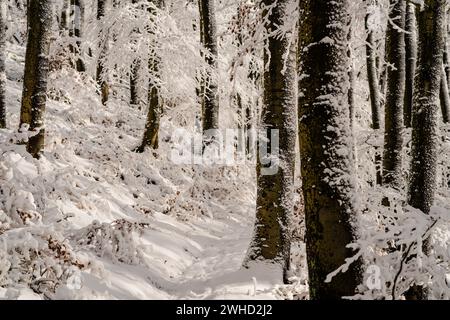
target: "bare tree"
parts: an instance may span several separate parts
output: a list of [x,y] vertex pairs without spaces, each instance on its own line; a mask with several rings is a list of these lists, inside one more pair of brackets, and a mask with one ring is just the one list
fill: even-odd
[[351,221],[356,209],[352,198],[356,188],[351,178],[354,168],[348,102],[348,67],[350,63],[347,53],[348,43],[348,31],[350,15],[350,0],[300,0],[300,11],[298,60],[300,64],[299,89],[299,132],[302,180],[305,205],[307,254],[310,291],[311,299],[337,299],[354,294],[360,280],[360,272],[359,263],[352,264],[347,272],[338,274],[329,282],[325,282],[327,276],[341,266],[353,254],[347,245],[356,238]]
[[405,15],[405,1],[401,0],[390,0],[391,10],[389,14],[389,20],[386,36],[387,45],[386,43],[387,52],[386,59],[388,64],[387,87],[385,110],[385,125],[384,146],[383,169],[383,184],[396,188],[401,188],[402,184],[402,158],[403,138],[402,134],[403,128],[403,109],[405,86],[405,41],[404,37]]
[[[428,215],[434,199],[436,184],[438,141],[438,122],[439,96],[441,85],[444,38],[444,25],[446,10],[446,0],[425,0],[425,5],[418,15],[419,52],[418,61],[418,70],[416,76],[415,95],[412,118],[412,153],[408,198],[408,203]],[[427,299],[427,291],[425,287],[416,284],[406,294],[408,299]],[[424,253],[428,252],[428,241],[424,241]]]
[[213,129],[218,129],[219,125],[219,99],[218,90],[217,67],[218,69],[217,60],[218,53],[217,48],[217,28],[216,24],[214,0],[199,0],[200,21],[200,26],[201,40],[205,50],[205,59],[209,66],[204,75],[203,84],[204,82],[204,100],[202,104],[202,122],[203,132]]
[[411,125],[411,118],[413,101],[414,81],[415,74],[416,70],[417,60],[417,40],[416,19],[415,4],[411,3],[408,3],[406,8],[405,31],[406,59],[405,81],[406,85],[405,87],[404,106],[404,125],[409,128]]
[[[100,88],[101,97],[101,101],[103,105],[107,105],[106,104],[109,98],[109,86],[106,71],[104,67],[104,59],[106,58],[108,49],[108,39],[106,38],[100,45],[100,50],[99,59],[97,65],[96,76],[97,82]],[[104,18],[105,14],[106,6],[106,0],[97,0],[97,20],[100,21]]]
[[370,98],[372,117],[372,129],[380,129],[380,110],[381,100],[380,93],[378,76],[377,71],[377,58],[376,43],[374,37],[374,29],[375,25],[371,23],[371,19],[372,13],[369,11],[370,7],[376,5],[378,1],[366,1],[368,4],[367,12],[365,18],[365,25],[367,37],[366,40],[366,60],[368,80],[369,84]]
[[47,90],[47,82],[49,67],[49,56],[52,16],[52,0],[29,0],[27,9],[28,23],[28,36],[25,61],[24,82],[21,108],[20,119],[20,129],[25,124],[29,124],[29,130],[34,131],[34,135],[30,138],[27,144],[27,149],[30,154],[37,158],[40,154],[44,146],[44,138],[45,134],[44,121],[44,116],[46,104]]
[[85,14],[85,6],[83,0],[71,0],[71,5],[74,14],[72,26],[69,30],[69,35],[75,39],[75,46],[73,45],[70,46],[71,52],[75,54],[76,56],[75,66],[77,71],[82,72],[86,72],[86,67],[84,62],[81,56],[82,55],[81,50],[81,39],[83,35],[84,20]]
[[[148,97],[148,111],[144,134],[141,146],[135,150],[138,152],[143,152],[147,146],[153,149],[158,149],[159,145],[159,134],[160,120],[163,110],[162,100],[160,96],[159,80],[160,64],[160,57],[154,48],[156,48],[158,43],[153,32],[150,32],[152,47],[150,50],[150,55],[148,65],[149,70],[154,78],[149,80]],[[163,0],[150,0],[149,2],[156,7],[150,6],[149,12],[150,14],[150,19],[153,21],[157,13],[154,9],[156,8],[160,9],[163,4]]]
[[[293,191],[296,135],[295,88],[296,79],[295,56],[289,45],[290,34],[283,36],[277,36],[275,32],[283,22],[288,13],[287,8],[288,0],[279,0],[276,6],[270,12],[265,9],[263,14],[268,20],[267,30],[270,35],[267,40],[264,60],[266,67],[264,74],[264,100],[261,115],[261,125],[266,133],[267,140],[266,155],[262,150],[260,141],[257,163],[257,181],[256,220],[253,238],[248,255],[248,261],[266,261],[279,264],[284,273],[289,269],[290,253],[290,243],[289,220],[293,212]],[[279,164],[269,160],[279,153]],[[272,0],[266,0],[262,2],[267,6],[271,5]],[[277,144],[279,138],[279,147]]]

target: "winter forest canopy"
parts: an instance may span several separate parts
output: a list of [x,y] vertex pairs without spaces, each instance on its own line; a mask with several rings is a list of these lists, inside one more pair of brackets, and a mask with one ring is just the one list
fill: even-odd
[[445,0],[0,0],[0,299],[371,299],[404,300],[450,299],[450,3]]

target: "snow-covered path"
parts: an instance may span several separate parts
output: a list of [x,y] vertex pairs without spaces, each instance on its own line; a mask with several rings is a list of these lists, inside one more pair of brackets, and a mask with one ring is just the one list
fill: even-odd
[[[70,257],[84,266],[74,271],[55,257],[51,257],[52,268],[67,268],[69,276],[54,281],[58,283],[56,291],[45,288],[30,288],[29,281],[39,282],[39,276],[28,277],[23,270],[16,270],[24,280],[14,289],[0,290],[0,295],[12,297],[99,299],[167,299],[184,298],[195,299],[259,297],[266,298],[279,298],[280,273],[266,266],[247,270],[241,267],[252,233],[255,208],[255,180],[253,166],[213,168],[174,165],[169,159],[170,145],[163,142],[157,156],[148,151],[140,155],[132,151],[139,142],[144,125],[145,111],[130,107],[119,93],[106,107],[101,105],[92,81],[69,69],[52,75],[49,87],[51,92],[46,115],[47,133],[45,154],[39,162],[31,158],[22,147],[6,141],[14,138],[14,130],[2,132],[2,151],[0,179],[9,192],[6,200],[17,210],[34,213],[37,218],[24,222],[19,216],[10,222],[11,228],[0,234],[0,240],[6,243],[18,243],[24,239],[33,239],[43,251],[48,250],[48,238],[55,239],[70,252]],[[23,47],[12,47],[8,56],[8,95],[10,129],[14,129],[18,120],[21,89],[20,75],[23,69]],[[169,118],[162,118],[161,140],[165,141],[175,126]],[[47,265],[49,260],[42,255],[29,263]],[[16,255],[11,245],[11,254]],[[47,254],[53,256],[51,249]]]

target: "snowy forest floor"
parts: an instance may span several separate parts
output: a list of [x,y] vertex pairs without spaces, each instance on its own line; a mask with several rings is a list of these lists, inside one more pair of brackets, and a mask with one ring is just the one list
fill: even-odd
[[[188,298],[203,299],[256,298],[281,299],[304,298],[307,294],[305,270],[298,270],[292,285],[283,285],[278,270],[271,270],[270,266],[247,270],[241,268],[252,234],[255,209],[255,179],[253,166],[230,167],[210,169],[199,167],[175,165],[169,161],[170,146],[163,142],[157,156],[150,151],[140,154],[131,151],[139,144],[144,126],[146,108],[139,110],[116,96],[104,107],[95,91],[95,83],[66,67],[51,74],[46,115],[46,144],[44,156],[38,161],[29,156],[24,147],[13,143],[20,138],[17,130],[22,88],[24,47],[10,45],[7,58],[8,130],[0,130],[1,153],[0,158],[0,203],[7,209],[0,214],[0,298],[95,299],[167,299]],[[304,268],[303,243],[294,244],[295,265]],[[161,130],[161,141],[171,132],[171,120],[164,117]]]

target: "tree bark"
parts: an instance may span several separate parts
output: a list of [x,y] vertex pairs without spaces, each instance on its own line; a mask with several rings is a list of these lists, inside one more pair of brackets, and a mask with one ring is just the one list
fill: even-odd
[[351,130],[353,135],[354,126],[356,117],[355,104],[355,94],[354,89],[356,82],[355,68],[353,60],[354,57],[352,45],[352,33],[353,33],[351,25],[349,27],[348,36],[347,41],[348,39],[348,48],[347,52],[350,63],[348,74],[349,78],[349,83],[350,83],[348,91],[348,96],[349,114],[350,124]]
[[445,16],[443,38],[444,36],[443,63],[443,75],[441,81],[440,98],[440,102],[442,114],[442,119],[444,123],[450,123],[450,93],[449,89],[450,83],[450,61],[448,43],[448,4],[446,12],[447,11]]
[[70,4],[71,0],[63,0],[63,6],[61,12],[60,20],[60,24],[59,25],[61,30],[68,30],[69,26],[69,18],[70,14],[69,12]]
[[443,49],[444,44],[443,29],[443,22],[445,14],[444,5],[446,0],[427,0],[425,9],[419,13],[418,27],[420,48],[419,53],[419,65],[416,78],[415,95],[412,124],[412,145],[411,178],[409,185],[409,203],[414,207],[428,213],[433,202],[436,176],[437,146],[438,131],[437,122],[439,103],[439,95],[441,86]]
[[445,67],[443,64],[442,69],[442,74],[440,90],[440,103],[442,115],[442,119],[444,123],[449,123],[450,121],[450,97],[449,88],[446,75]]
[[444,36],[444,54],[443,52],[444,60],[444,64],[447,83],[449,87],[449,91],[450,89],[450,49],[448,43],[450,35],[450,25],[448,19],[450,12],[450,6],[447,6],[447,12],[445,17]]
[[6,29],[7,9],[7,5],[6,1],[2,0],[0,2],[0,128],[6,128]]
[[[418,70],[416,75],[415,96],[412,118],[412,152],[408,199],[408,204],[428,215],[434,199],[436,184],[438,141],[438,119],[439,97],[443,74],[442,65],[444,42],[444,29],[446,9],[446,0],[426,0],[424,8],[418,15],[418,30],[420,47],[418,61]],[[415,284],[406,294],[407,299],[416,300],[422,300],[427,299],[427,288]],[[427,238],[422,249],[426,255],[429,251]]]
[[[290,241],[289,222],[293,212],[293,192],[296,132],[295,91],[296,80],[295,55],[289,48],[289,39],[291,35],[287,34],[283,37],[269,36],[266,44],[267,50],[264,54],[264,62],[267,67],[264,71],[264,99],[261,116],[262,128],[266,133],[267,139],[267,154],[264,154],[260,140],[257,162],[257,182],[256,219],[253,238],[248,255],[248,261],[263,261],[279,264],[285,275],[289,268],[290,256]],[[284,19],[288,14],[288,0],[279,0],[270,14],[265,10],[264,16],[268,15],[268,23],[266,27],[269,34],[283,24]],[[279,163],[275,164],[270,156],[277,156],[279,153]],[[270,5],[272,0],[264,0],[264,5]],[[276,145],[279,137],[279,146]]]
[[132,68],[131,66],[130,83],[130,104],[133,105],[140,105],[139,90],[140,71],[141,67],[141,60],[138,58],[136,58],[133,63]]
[[368,80],[369,86],[371,107],[372,119],[372,128],[376,130],[380,128],[380,109],[381,103],[379,85],[378,77],[377,72],[377,63],[376,44],[374,38],[374,32],[373,27],[375,26],[370,25],[370,20],[371,16],[370,12],[367,12],[365,18],[365,27],[367,36],[366,41],[366,60]]
[[404,37],[405,15],[405,1],[393,0],[389,0],[392,8],[386,36],[387,46],[387,55],[386,59],[388,64],[388,79],[385,108],[385,123],[384,146],[383,169],[383,184],[389,187],[400,189],[402,186],[402,155],[403,139],[402,135],[403,127],[403,109],[405,86],[405,41]]
[[[100,88],[101,100],[102,104],[105,106],[109,98],[109,85],[107,81],[107,76],[106,71],[103,64],[108,50],[108,39],[105,39],[103,44],[100,45],[100,49],[99,60],[97,64],[96,76],[97,82]],[[105,15],[106,4],[106,0],[97,0],[97,19],[98,21],[102,20]]]
[[[148,67],[154,79],[149,79],[148,100],[148,111],[144,134],[143,140],[141,146],[136,150],[139,152],[143,152],[147,146],[153,149],[158,149],[159,145],[159,134],[160,120],[163,109],[162,100],[160,96],[159,80],[160,64],[160,58],[154,48],[157,47],[157,40],[155,38],[154,34],[150,33],[151,41],[153,46],[150,50],[150,55]],[[159,10],[163,4],[163,0],[152,0],[148,2],[152,2]],[[152,21],[157,13],[154,10],[150,9],[150,18]]]
[[44,116],[46,103],[47,87],[47,82],[49,67],[49,56],[52,16],[52,0],[30,0],[27,9],[28,23],[29,27],[25,61],[24,81],[21,110],[20,119],[20,127],[25,124],[29,124],[29,131],[38,131],[35,135],[30,138],[27,144],[27,150],[33,157],[38,158],[44,146],[44,138],[45,134],[44,121]]
[[355,239],[355,233],[351,222],[356,209],[353,200],[355,186],[352,177],[355,169],[352,155],[348,100],[348,67],[350,63],[347,53],[347,38],[350,15],[350,0],[300,0],[300,11],[298,60],[300,64],[299,95],[299,133],[302,177],[305,206],[307,255],[311,299],[337,299],[354,294],[361,278],[359,262],[353,263],[345,273],[339,273],[330,282],[325,283],[327,275],[344,264],[346,259],[352,256],[352,250],[345,247]]
[[68,32],[70,36],[76,39],[76,46],[71,45],[71,52],[76,55],[75,67],[78,72],[85,72],[86,68],[85,64],[81,56],[81,38],[83,35],[83,31],[85,11],[85,6],[83,0],[71,0],[71,6],[73,9],[74,15],[73,20],[73,24]]
[[[130,104],[133,105],[139,105],[140,103],[139,86],[140,76],[140,72],[142,63],[140,58],[139,57],[135,59],[134,59],[133,63],[131,67],[130,80]],[[137,3],[137,0],[132,0],[133,4]],[[136,33],[139,30],[135,30]]]
[[209,66],[204,75],[204,98],[202,112],[202,127],[204,133],[209,130],[219,129],[219,103],[217,71],[218,66],[217,64],[218,48],[216,31],[217,27],[216,24],[214,0],[199,0],[200,17],[201,23],[202,44],[206,50],[205,59]]
[[416,19],[415,4],[408,2],[406,10],[405,28],[406,62],[406,68],[405,72],[406,82],[405,90],[404,107],[404,124],[407,128],[411,128],[411,120],[413,100],[414,83],[414,79],[416,70],[417,60],[417,40]]

